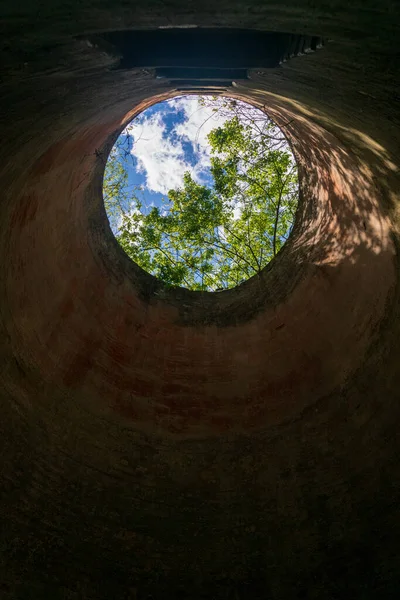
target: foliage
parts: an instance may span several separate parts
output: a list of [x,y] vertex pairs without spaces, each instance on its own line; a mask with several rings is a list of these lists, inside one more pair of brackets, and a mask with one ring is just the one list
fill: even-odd
[[288,237],[292,226],[298,198],[297,167],[283,134],[266,115],[243,103],[230,100],[202,99],[203,104],[211,103],[213,110],[226,111],[228,119],[223,126],[214,128],[208,136],[211,152],[211,172],[213,183],[212,187],[195,182],[189,172],[185,173],[183,187],[170,191],[161,208],[153,207],[147,214],[137,194],[132,196],[130,210],[123,210],[126,192],[127,174],[119,153],[112,154],[107,164],[104,182],[104,194],[106,209],[111,221],[119,214],[117,239],[128,255],[144,269],[173,286],[182,286],[196,290],[217,290],[233,287],[259,272],[274,257]]
[[109,155],[104,174],[103,183],[103,197],[105,209],[113,231],[118,230],[118,225],[121,215],[125,213],[127,207],[138,190],[137,186],[130,186],[128,182],[128,173],[127,164],[130,157],[131,143],[131,137],[122,135],[118,138]]

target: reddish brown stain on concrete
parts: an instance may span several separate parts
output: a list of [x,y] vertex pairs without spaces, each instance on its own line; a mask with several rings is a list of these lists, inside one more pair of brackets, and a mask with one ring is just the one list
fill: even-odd
[[92,367],[95,359],[95,354],[99,347],[99,339],[86,338],[81,341],[79,349],[73,357],[72,360],[68,366],[63,378],[63,383],[68,387],[75,387],[81,385],[85,379],[89,371]]
[[60,317],[61,319],[65,319],[69,317],[73,311],[74,309],[74,304],[73,299],[71,296],[67,296],[60,305],[59,310]]
[[20,228],[24,227],[27,223],[31,222],[35,218],[38,208],[38,199],[36,195],[32,193],[25,195],[20,199],[17,207],[14,211],[11,218],[11,227],[15,227]]

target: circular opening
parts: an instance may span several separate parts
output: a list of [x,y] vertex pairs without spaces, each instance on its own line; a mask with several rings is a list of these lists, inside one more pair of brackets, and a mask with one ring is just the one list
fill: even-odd
[[259,273],[276,255],[287,240],[292,229],[299,196],[297,164],[283,132],[265,113],[251,105],[234,98],[188,95],[155,104],[131,121],[117,139],[109,155],[103,179],[103,197],[108,218],[115,237],[128,256],[141,267],[170,286],[202,291],[219,291],[235,287]]

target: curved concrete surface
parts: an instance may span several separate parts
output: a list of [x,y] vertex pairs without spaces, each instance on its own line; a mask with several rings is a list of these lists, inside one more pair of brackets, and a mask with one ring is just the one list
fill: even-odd
[[[0,489],[0,589],[4,598],[217,598],[395,598],[400,584],[398,426],[400,390],[400,342],[398,280],[399,123],[396,61],[393,50],[399,16],[393,5],[316,8],[307,2],[277,5],[222,1],[218,7],[160,2],[131,6],[118,1],[112,5],[92,0],[75,9],[57,1],[36,10],[27,3],[4,11],[4,77],[0,92],[2,131],[0,248],[3,270],[0,287],[1,364]],[[177,94],[148,70],[114,70],[117,60],[109,47],[86,42],[89,36],[114,29],[185,26],[256,28],[322,36],[328,43],[319,53],[299,57],[277,69],[250,71],[250,80],[238,82],[231,94],[263,108],[285,130],[298,160],[301,179],[301,200],[294,231],[286,247],[263,273],[238,288],[217,294],[169,290],[130,261],[112,237],[101,201],[102,174],[109,149],[124,124],[150,104]]]

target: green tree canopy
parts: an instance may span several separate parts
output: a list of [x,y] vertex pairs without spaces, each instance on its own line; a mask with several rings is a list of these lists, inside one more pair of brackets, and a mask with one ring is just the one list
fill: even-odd
[[184,173],[183,187],[170,191],[161,208],[153,207],[146,213],[138,195],[132,194],[131,211],[122,210],[121,197],[126,194],[127,176],[123,162],[117,152],[111,155],[107,164],[104,181],[104,194],[106,209],[111,219],[119,215],[117,239],[124,250],[137,264],[169,285],[186,287],[190,289],[212,291],[234,287],[250,277],[259,273],[277,253],[290,234],[298,199],[297,167],[285,138],[273,122],[250,107],[246,112],[242,103],[226,100],[216,106],[216,110],[227,111],[228,119],[223,125],[212,130],[208,137],[211,150],[211,174],[214,183],[210,186],[202,185],[195,181],[189,172]]

